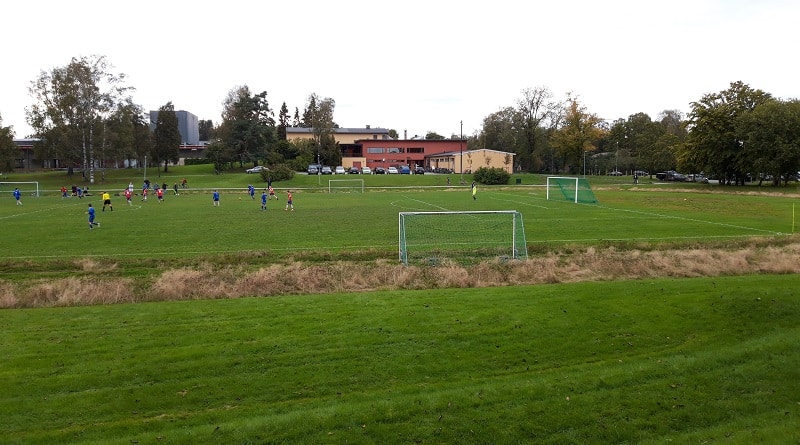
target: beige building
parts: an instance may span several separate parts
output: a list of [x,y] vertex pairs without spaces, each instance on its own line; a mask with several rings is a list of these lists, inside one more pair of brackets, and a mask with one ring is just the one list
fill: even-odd
[[494,168],[501,168],[510,174],[513,173],[514,159],[514,153],[488,149],[480,149],[461,152],[450,152],[430,155],[426,156],[426,165],[433,169],[442,168],[451,170],[455,173],[471,173],[481,167]]
[[[389,135],[389,130],[382,128],[373,128],[367,126],[364,128],[337,128],[333,129],[333,133],[334,139],[337,144],[354,144],[356,140],[371,139],[379,140],[384,139],[391,139]],[[286,139],[289,141],[300,139],[314,139],[312,128],[296,127],[286,127]]]

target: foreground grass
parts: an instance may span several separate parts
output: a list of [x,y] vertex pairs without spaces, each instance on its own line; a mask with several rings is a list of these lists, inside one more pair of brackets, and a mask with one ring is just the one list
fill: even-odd
[[796,275],[587,283],[482,289],[388,292],[0,311],[2,363],[0,367],[0,423],[4,443],[146,444],[151,443],[556,443],[797,443],[800,438],[800,356],[797,352],[800,278]]

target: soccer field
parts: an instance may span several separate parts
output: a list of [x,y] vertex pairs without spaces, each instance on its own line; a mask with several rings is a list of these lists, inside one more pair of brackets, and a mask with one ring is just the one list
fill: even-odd
[[[792,233],[794,198],[783,196],[617,189],[595,190],[600,204],[576,204],[566,201],[546,200],[544,187],[495,188],[482,186],[474,201],[467,188],[412,188],[369,190],[365,193],[333,193],[299,190],[294,192],[295,212],[284,211],[286,196],[283,190],[278,191],[279,200],[270,200],[267,212],[260,209],[260,188],[253,201],[243,190],[223,190],[220,207],[212,207],[210,190],[196,190],[177,196],[167,193],[163,204],[151,197],[144,203],[135,195],[130,206],[122,196],[113,196],[114,211],[101,212],[102,202],[98,195],[81,199],[56,196],[24,197],[24,206],[16,206],[8,196],[0,207],[0,222],[4,229],[0,250],[5,259],[78,257],[83,256],[136,256],[162,258],[220,254],[247,251],[283,253],[308,250],[331,252],[372,250],[389,259],[396,259],[398,239],[398,213],[418,211],[517,210],[523,215],[528,245],[596,244],[611,241],[658,242],[676,240],[698,241],[761,236],[780,236]],[[90,201],[96,209],[100,228],[89,231],[85,213]]]

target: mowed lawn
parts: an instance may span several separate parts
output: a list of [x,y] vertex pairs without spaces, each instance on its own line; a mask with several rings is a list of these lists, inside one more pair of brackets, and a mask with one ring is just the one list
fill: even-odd
[[[308,250],[331,251],[376,249],[383,256],[394,260],[397,248],[399,211],[517,210],[523,214],[528,244],[598,243],[609,240],[623,241],[698,240],[760,236],[781,236],[792,232],[794,198],[781,196],[625,189],[597,190],[598,204],[576,204],[566,201],[546,200],[543,186],[503,187],[479,187],[478,200],[472,200],[468,188],[387,188],[358,193],[329,193],[316,190],[295,190],[294,195],[295,212],[284,212],[286,197],[284,189],[278,191],[279,200],[270,200],[267,211],[260,211],[260,188],[253,201],[241,190],[223,189],[220,208],[212,207],[210,190],[194,190],[176,197],[169,191],[161,204],[152,196],[144,203],[136,195],[129,206],[121,196],[113,196],[114,211],[101,212],[102,202],[98,196],[63,199],[54,195],[23,198],[24,206],[15,206],[12,197],[4,195],[0,215],[4,235],[0,240],[0,255],[7,259],[27,259],[84,256],[120,256],[163,257],[248,251],[287,252]],[[94,204],[101,227],[88,231],[85,213],[89,202]]]
[[800,277],[785,275],[549,285],[498,288],[384,292],[13,310],[0,311],[0,425],[3,444],[267,444],[271,443],[464,444],[798,443],[800,439],[800,355],[796,346],[800,333]]

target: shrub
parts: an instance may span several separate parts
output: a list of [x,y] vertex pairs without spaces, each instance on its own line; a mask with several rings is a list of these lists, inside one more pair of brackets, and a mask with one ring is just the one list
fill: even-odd
[[494,167],[490,168],[484,167],[479,167],[474,174],[475,181],[487,185],[497,185],[508,184],[511,175],[503,169]]
[[260,174],[263,181],[267,182],[268,178],[271,177],[273,181],[289,180],[293,178],[294,172],[288,165],[284,164],[279,164],[271,167],[267,170],[262,170]]

